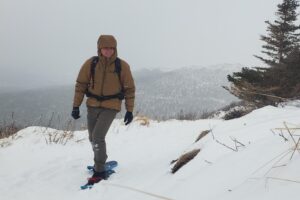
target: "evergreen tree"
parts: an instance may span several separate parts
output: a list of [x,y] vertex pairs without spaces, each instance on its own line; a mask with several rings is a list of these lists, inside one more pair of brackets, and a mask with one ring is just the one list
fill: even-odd
[[300,34],[296,32],[300,29],[300,26],[295,24],[298,15],[295,11],[299,5],[298,0],[283,0],[283,3],[279,4],[276,14],[279,18],[272,23],[266,20],[268,36],[261,36],[261,40],[267,43],[261,47],[265,50],[261,51],[269,57],[266,58],[255,56],[271,66],[268,68],[243,68],[241,72],[236,72],[231,75],[228,75],[228,80],[232,83],[230,87],[223,87],[228,91],[240,99],[245,101],[257,107],[260,107],[266,105],[275,105],[280,102],[285,101],[288,99],[300,98],[300,51],[299,47],[300,39]]
[[299,25],[295,25],[298,15],[296,12],[297,7],[299,6],[299,2],[296,0],[283,0],[283,2],[277,6],[278,8],[276,15],[279,18],[272,23],[266,20],[268,36],[261,35],[261,40],[266,44],[262,46],[263,48],[262,53],[266,54],[269,58],[265,58],[255,55],[255,56],[271,66],[273,66],[284,61],[288,54],[292,51],[295,46],[299,45],[299,33],[296,32],[300,29]]
[[279,83],[281,87],[280,91],[278,91],[278,95],[289,98],[294,98],[292,99],[299,98],[300,96],[300,49],[298,48],[294,48],[292,52],[288,55],[284,63],[280,64],[280,65],[277,70],[281,72],[278,72],[281,74],[281,78]]

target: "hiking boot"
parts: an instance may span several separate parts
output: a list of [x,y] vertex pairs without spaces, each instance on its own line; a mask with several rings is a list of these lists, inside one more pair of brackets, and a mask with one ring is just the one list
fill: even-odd
[[93,183],[97,183],[101,181],[102,180],[107,180],[107,179],[109,176],[106,171],[100,172],[98,172],[94,171],[94,173],[92,177],[88,179],[89,181],[89,182]]

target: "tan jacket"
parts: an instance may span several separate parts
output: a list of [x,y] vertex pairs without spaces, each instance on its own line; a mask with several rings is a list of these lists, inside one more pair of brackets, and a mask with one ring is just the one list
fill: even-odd
[[[117,57],[117,53],[116,42],[113,36],[100,36],[98,43],[98,52],[99,60],[97,64],[95,69],[94,80],[94,88],[92,88],[91,70],[91,64],[92,58],[89,59],[84,63],[79,72],[75,87],[75,92],[73,104],[74,107],[79,107],[82,103],[85,93],[87,89],[93,94],[100,96],[114,95],[120,92],[122,87],[121,84],[123,85],[125,96],[125,102],[126,110],[132,112],[134,108],[135,92],[135,86],[133,78],[130,70],[130,66],[123,60],[121,58],[121,80],[120,82],[119,77],[115,70],[115,60]],[[99,101],[94,98],[89,97],[86,102],[87,106],[94,107],[99,107],[108,108],[120,111],[121,109],[121,100],[117,99],[118,98],[103,101]],[[108,59],[102,56],[100,52],[100,47],[103,47],[104,44],[106,48],[107,47],[114,47],[115,51],[114,55]]]

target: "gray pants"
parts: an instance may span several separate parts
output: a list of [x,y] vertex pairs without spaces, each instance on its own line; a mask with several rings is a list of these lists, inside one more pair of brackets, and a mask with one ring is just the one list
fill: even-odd
[[112,109],[100,108],[88,107],[88,116],[87,114],[88,125],[89,139],[92,145],[94,153],[94,159],[95,169],[98,173],[104,171],[104,166],[107,159],[105,137],[118,111]]

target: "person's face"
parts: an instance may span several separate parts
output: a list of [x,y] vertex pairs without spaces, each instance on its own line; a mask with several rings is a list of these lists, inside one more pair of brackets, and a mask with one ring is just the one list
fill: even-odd
[[101,48],[101,53],[104,57],[109,58],[113,55],[115,50],[113,49],[115,48],[106,47],[105,48]]

